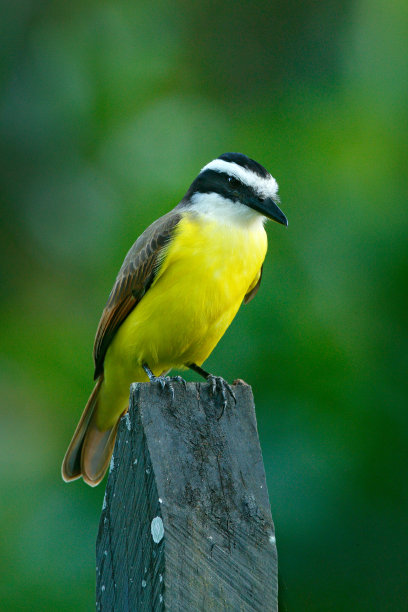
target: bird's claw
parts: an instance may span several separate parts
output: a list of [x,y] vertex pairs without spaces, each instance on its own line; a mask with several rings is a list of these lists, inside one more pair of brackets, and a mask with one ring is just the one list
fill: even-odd
[[171,396],[171,401],[173,402],[175,398],[175,395],[173,383],[175,382],[179,383],[183,385],[184,389],[186,389],[186,381],[180,376],[168,377],[170,376],[157,376],[151,381],[159,383],[162,393],[166,388],[170,392]]
[[211,375],[209,375],[207,380],[211,386],[210,388],[212,396],[215,397],[217,393],[220,393],[222,400],[222,407],[220,415],[216,418],[219,420],[223,415],[225,409],[228,403],[227,391],[236,405],[236,398],[232,388],[222,377]]
[[187,389],[187,384],[184,378],[181,377],[183,376],[178,375],[177,376],[171,377],[171,379],[170,380],[178,383],[182,385],[185,390]]

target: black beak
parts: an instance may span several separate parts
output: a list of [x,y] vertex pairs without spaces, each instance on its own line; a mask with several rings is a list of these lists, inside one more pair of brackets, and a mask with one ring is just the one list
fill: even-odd
[[250,202],[250,207],[256,210],[270,219],[275,221],[288,227],[288,221],[285,215],[271,198],[266,198],[263,200],[257,199]]

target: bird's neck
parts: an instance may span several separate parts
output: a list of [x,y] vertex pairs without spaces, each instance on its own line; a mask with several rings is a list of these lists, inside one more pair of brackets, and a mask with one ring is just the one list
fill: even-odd
[[266,219],[263,215],[245,205],[223,197],[215,193],[195,193],[192,198],[188,210],[193,214],[206,218],[210,221],[215,222],[221,225],[234,226],[238,226],[241,228],[255,229],[257,226],[262,227]]

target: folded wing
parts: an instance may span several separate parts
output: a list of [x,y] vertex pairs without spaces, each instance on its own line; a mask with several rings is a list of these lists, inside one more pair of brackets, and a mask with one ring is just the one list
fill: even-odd
[[116,332],[127,316],[138,303],[149,288],[157,273],[161,259],[160,255],[170,239],[174,230],[182,217],[178,212],[172,211],[153,223],[138,239],[131,248],[127,255],[119,272],[100,320],[96,334],[93,353],[95,368],[94,378],[97,379],[103,372],[103,365],[106,352]]

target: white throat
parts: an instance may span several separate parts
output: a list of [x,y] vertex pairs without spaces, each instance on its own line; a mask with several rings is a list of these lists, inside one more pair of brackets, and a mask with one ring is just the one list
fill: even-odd
[[267,219],[263,215],[249,207],[239,202],[235,202],[216,193],[195,193],[191,199],[190,209],[201,216],[205,216],[221,224],[230,225],[251,226],[255,224],[263,225]]

